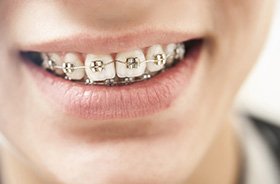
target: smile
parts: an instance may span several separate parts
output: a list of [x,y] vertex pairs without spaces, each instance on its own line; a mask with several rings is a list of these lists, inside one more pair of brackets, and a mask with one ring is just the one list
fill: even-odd
[[151,115],[161,111],[171,106],[172,103],[188,85],[202,49],[203,43],[203,39],[188,39],[190,40],[175,43],[163,44],[157,44],[139,49],[128,51],[117,52],[112,54],[98,54],[78,52],[69,52],[65,51],[61,52],[35,51],[20,51],[20,55],[24,60],[26,70],[29,74],[40,90],[49,100],[56,107],[65,113],[69,115],[84,119],[102,120],[136,118]]
[[75,82],[83,82],[86,84],[114,86],[112,85],[126,85],[147,80],[159,74],[169,68],[175,65],[185,57],[187,52],[193,47],[197,40],[194,40],[183,43],[173,43],[169,44],[164,47],[158,44],[144,49],[139,49],[127,52],[123,52],[115,54],[105,55],[86,54],[76,53],[68,53],[64,54],[60,53],[50,53],[28,52],[21,52],[22,56],[30,60],[34,63],[42,67],[53,74]]

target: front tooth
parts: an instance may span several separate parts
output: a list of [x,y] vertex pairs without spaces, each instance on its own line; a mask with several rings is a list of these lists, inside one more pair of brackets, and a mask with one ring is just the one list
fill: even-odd
[[79,67],[83,66],[83,64],[80,58],[77,54],[71,53],[67,53],[64,57],[63,70],[65,74],[66,74],[68,78],[75,80],[81,80],[85,75],[85,70],[81,68],[77,69],[78,68],[74,69],[73,67]]
[[115,77],[115,69],[113,59],[111,56],[112,55],[98,55],[88,54],[86,57],[85,64],[86,68],[85,70],[88,78],[92,81],[102,81],[107,79],[111,79]]
[[146,67],[145,58],[144,54],[142,50],[134,50],[134,51],[119,53],[117,54],[116,59],[117,60],[116,64],[116,68],[118,77],[122,78],[129,77],[135,77],[143,75],[145,71]]
[[167,56],[167,64],[170,65],[173,63],[175,55],[176,45],[177,44],[172,43],[170,45],[169,43],[166,47],[165,52]]
[[166,62],[166,54],[165,54],[161,45],[155,45],[151,47],[147,50],[147,60],[156,60],[153,62],[148,62],[147,67],[147,69],[151,72],[155,72],[160,70],[165,67],[164,66]]

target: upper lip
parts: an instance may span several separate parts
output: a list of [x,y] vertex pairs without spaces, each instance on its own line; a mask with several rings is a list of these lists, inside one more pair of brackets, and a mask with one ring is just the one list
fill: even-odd
[[104,54],[113,53],[147,47],[156,44],[161,44],[176,43],[198,38],[202,36],[193,33],[176,31],[150,30],[144,30],[142,31],[129,32],[125,33],[111,34],[110,33],[101,35],[81,33],[76,33],[72,35],[62,36],[56,37],[37,43],[19,44],[20,50],[26,51],[49,52],[70,52],[89,53]]

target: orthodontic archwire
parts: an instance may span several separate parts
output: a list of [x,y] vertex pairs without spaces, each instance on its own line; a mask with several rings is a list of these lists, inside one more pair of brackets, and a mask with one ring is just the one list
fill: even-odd
[[[67,62],[62,63],[62,65],[57,65],[54,60],[51,59],[49,55],[47,55],[47,69],[51,70],[52,71],[56,69],[58,69],[62,70],[65,74],[74,72],[75,70],[84,69],[89,69],[93,72],[101,72],[106,68],[104,67],[111,64],[120,63],[125,64],[128,69],[136,69],[143,63],[153,63],[159,66],[165,66],[168,61],[173,60],[182,60],[185,53],[185,48],[183,43],[176,44],[176,46],[172,52],[172,54],[166,55],[165,53],[157,54],[154,55],[154,59],[143,60],[143,61],[139,60],[139,58],[135,57],[129,57],[125,60],[127,61],[114,60],[105,63],[101,60],[93,60],[89,66],[75,66],[74,64]],[[152,76],[149,74],[144,74],[143,76],[130,78],[125,78],[121,80],[116,81],[113,77],[113,79],[107,79],[103,81],[91,81],[89,78],[85,79],[85,83],[88,84],[112,85],[117,84],[126,84],[130,82],[136,82],[144,80],[149,78]],[[65,75],[65,79],[71,80],[72,79]]]

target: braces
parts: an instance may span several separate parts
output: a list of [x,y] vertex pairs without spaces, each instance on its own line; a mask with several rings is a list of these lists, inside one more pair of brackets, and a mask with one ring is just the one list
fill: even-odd
[[167,67],[170,61],[178,60],[182,60],[184,56],[185,52],[185,48],[184,44],[181,43],[177,44],[174,50],[170,55],[162,54],[156,54],[153,59],[141,61],[136,57],[130,57],[126,59],[126,62],[117,60],[114,60],[107,63],[105,63],[101,60],[97,60],[91,61],[90,66],[76,66],[73,64],[68,62],[64,62],[61,66],[56,64],[54,60],[50,59],[50,58],[47,54],[47,69],[54,71],[55,69],[59,69],[63,71],[65,75],[65,79],[69,80],[73,80],[71,78],[67,76],[67,74],[72,73],[76,70],[83,69],[89,69],[93,72],[102,72],[105,68],[105,66],[116,62],[126,64],[127,69],[137,69],[143,63],[153,63],[159,66],[164,66],[164,67],[161,71],[153,72],[148,74],[146,73],[141,76],[137,77],[129,78],[131,77],[122,78],[116,77],[112,79],[107,79],[103,81],[93,81],[88,78],[84,79],[85,84],[106,85],[112,85],[127,84],[135,82],[139,82],[148,79],[157,74],[163,71],[164,71],[165,67]]

